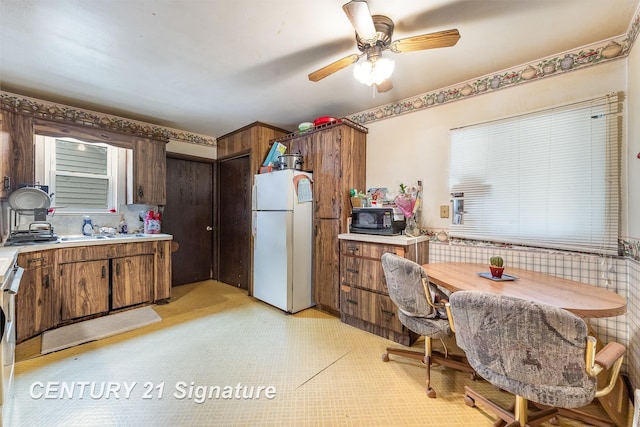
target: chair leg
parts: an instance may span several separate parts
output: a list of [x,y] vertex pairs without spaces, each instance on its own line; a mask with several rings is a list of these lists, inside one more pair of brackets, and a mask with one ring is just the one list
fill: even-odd
[[426,367],[426,393],[429,398],[436,398],[436,392],[430,385],[430,370],[432,362],[432,337],[425,337],[425,353],[424,360]]
[[492,425],[497,426],[513,427],[522,426],[536,426],[558,414],[557,408],[551,408],[529,413],[527,400],[519,396],[516,396],[516,402],[507,410],[502,407],[492,400],[481,395],[467,386],[465,386],[465,404],[474,408],[476,400],[500,418]]

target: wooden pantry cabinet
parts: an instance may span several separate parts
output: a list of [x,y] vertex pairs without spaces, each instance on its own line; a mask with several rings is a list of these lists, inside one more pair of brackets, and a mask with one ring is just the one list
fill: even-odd
[[18,255],[18,264],[26,269],[21,286],[16,298],[16,309],[17,341],[21,342],[46,330],[131,307],[165,300],[170,297],[171,283],[170,240],[78,246],[23,253]]
[[410,238],[399,236],[378,237],[365,235],[348,234],[340,236],[340,315],[343,322],[402,344],[410,346],[419,336],[402,325],[397,316],[397,308],[389,296],[381,261],[381,256],[385,253],[393,253],[421,264],[428,263],[428,241],[427,237]]
[[340,313],[340,263],[338,234],[348,232],[348,220],[351,214],[350,196],[349,191],[353,188],[364,190],[366,175],[366,128],[346,119],[342,119],[339,123],[323,125],[302,133],[298,132],[276,140],[286,145],[289,153],[302,153],[304,162],[302,169],[313,173],[314,232],[312,278],[315,302],[318,308],[336,315]]

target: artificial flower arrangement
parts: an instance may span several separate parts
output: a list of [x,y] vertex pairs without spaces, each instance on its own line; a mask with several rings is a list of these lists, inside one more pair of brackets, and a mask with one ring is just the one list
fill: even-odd
[[406,223],[405,234],[412,236],[416,236],[420,233],[415,220],[415,215],[420,206],[421,190],[422,192],[421,182],[419,181],[417,186],[408,187],[402,183],[399,185],[400,189],[399,194],[395,197],[394,202],[406,218]]

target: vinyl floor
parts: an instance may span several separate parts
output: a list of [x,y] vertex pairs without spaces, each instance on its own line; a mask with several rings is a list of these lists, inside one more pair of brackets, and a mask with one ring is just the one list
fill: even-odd
[[[313,308],[291,315],[247,296],[245,291],[213,280],[175,287],[169,304],[153,306],[163,320],[139,329],[42,356],[39,355],[39,337],[18,345],[13,404],[10,409],[10,426],[389,426],[491,426],[495,418],[480,406],[472,408],[463,403],[464,386],[469,385],[508,406],[511,397],[483,381],[473,381],[469,375],[440,366],[432,368],[432,384],[439,396],[435,399],[426,398],[424,386],[424,366],[418,361],[394,356],[386,363],[380,358],[386,347],[398,344],[342,323],[339,319]],[[560,416],[560,426],[581,426],[586,425]],[[599,405],[590,405],[589,410],[602,414]],[[423,349],[423,340],[413,345],[418,350]]]

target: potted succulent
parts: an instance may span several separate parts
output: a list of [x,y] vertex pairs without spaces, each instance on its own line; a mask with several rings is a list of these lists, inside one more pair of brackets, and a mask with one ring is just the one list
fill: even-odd
[[492,277],[499,278],[501,278],[504,270],[504,262],[502,257],[498,256],[494,256],[490,258],[490,269]]

